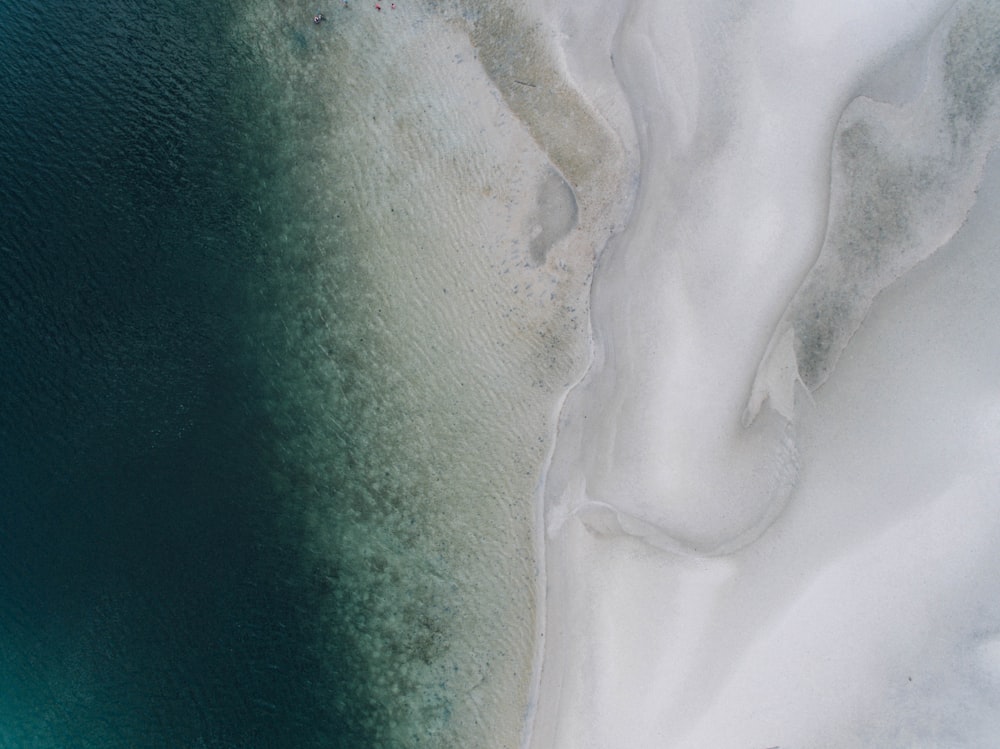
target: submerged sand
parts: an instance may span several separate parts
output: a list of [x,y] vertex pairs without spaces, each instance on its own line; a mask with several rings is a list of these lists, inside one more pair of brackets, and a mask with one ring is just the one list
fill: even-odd
[[[538,568],[534,492],[554,434],[559,401],[584,370],[589,356],[589,284],[597,252],[622,223],[629,194],[618,189],[627,174],[625,150],[614,127],[568,80],[550,29],[531,9],[492,2],[399,2],[323,9],[328,20],[318,25],[300,8],[266,2],[250,5],[242,32],[268,64],[261,99],[273,105],[275,174],[260,174],[261,209],[282,245],[266,249],[296,295],[260,312],[288,334],[290,355],[271,364],[310,422],[290,423],[287,462],[276,479],[303,497],[298,514],[288,520],[302,540],[302,563],[329,603],[316,625],[316,648],[335,671],[347,658],[354,671],[344,675],[351,705],[333,708],[377,746],[515,747],[521,744],[536,651]],[[297,185],[302,204],[268,203],[268,181]],[[277,420],[291,410],[276,402]]]
[[[345,513],[322,466],[343,448],[312,456],[304,536],[308,563],[324,570],[347,548],[372,576],[350,636],[364,657],[382,723],[368,727],[385,746],[706,747],[984,746],[998,728],[989,707],[998,687],[1000,614],[990,570],[997,561],[996,311],[993,201],[1000,200],[1000,181],[987,160],[996,137],[999,22],[989,3],[903,2],[781,6],[721,2],[505,3],[471,1],[352,8],[316,29],[294,9],[260,6],[245,20],[274,68],[271,97],[283,105],[308,96],[327,103],[323,116],[301,119],[316,134],[309,153],[281,156],[311,210],[331,213],[328,235],[287,222],[288,248],[315,281],[295,321],[302,359],[282,364],[312,392],[309,408],[360,455],[369,499]],[[348,332],[370,388],[360,400],[369,431],[342,434],[334,416],[359,386],[334,379],[327,342]],[[335,319],[335,291],[365,311],[358,325]]]

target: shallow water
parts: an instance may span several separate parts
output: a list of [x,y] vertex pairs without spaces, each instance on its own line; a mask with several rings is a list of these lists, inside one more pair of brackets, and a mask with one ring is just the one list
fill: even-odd
[[[539,186],[561,171],[577,191],[588,188],[576,165],[559,160],[560,137],[513,114],[508,88],[491,84],[471,39],[488,40],[491,10],[423,3],[391,10],[334,7],[317,27],[310,8],[257,2],[205,9],[188,1],[151,9],[120,0],[84,6],[28,2],[0,9],[8,40],[0,51],[5,87],[0,143],[0,191],[9,220],[0,225],[0,445],[0,640],[0,747],[514,746],[519,739],[533,652],[535,577],[532,495],[550,435],[555,402],[586,357],[586,282],[595,246],[556,226],[543,263],[529,244]],[[517,16],[501,14],[506,31],[517,30]]]

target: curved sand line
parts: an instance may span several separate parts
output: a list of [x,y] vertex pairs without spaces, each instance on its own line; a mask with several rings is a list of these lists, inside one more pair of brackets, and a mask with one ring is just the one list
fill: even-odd
[[[856,345],[871,374],[851,360],[841,383],[803,410],[798,341],[774,329],[839,222],[837,190],[866,198],[842,178],[843,135],[861,104],[847,105],[864,91],[905,105],[924,90],[924,54],[944,56],[961,92],[991,90],[995,65],[955,67],[978,58],[983,44],[996,46],[989,4],[964,4],[944,18],[953,44],[949,54],[925,40],[950,3],[847,5],[825,10],[638,2],[628,5],[613,47],[616,68],[632,105],[642,157],[641,191],[626,231],[600,260],[593,291],[594,356],[587,374],[566,399],[544,487],[547,581],[544,655],[526,744],[535,747],[690,747],[914,745],[892,731],[908,723],[932,731],[918,697],[887,693],[887,675],[908,667],[925,679],[924,698],[936,699],[930,682],[948,663],[943,650],[931,664],[906,664],[930,629],[958,638],[936,617],[901,620],[879,600],[879,590],[890,590],[908,617],[934,597],[902,583],[898,558],[920,568],[933,558],[925,546],[896,555],[899,543],[969,543],[970,555],[934,577],[933,590],[945,589],[968,561],[980,570],[989,553],[996,482],[988,463],[963,463],[976,479],[954,479],[955,459],[886,455],[883,447],[916,418],[906,448],[920,454],[933,444],[934,424],[923,421],[924,406],[916,399],[884,408],[886,423],[868,421],[882,403],[857,395],[867,376],[892,379],[899,359],[924,367],[934,359],[908,354],[920,328],[905,328],[891,345],[870,337]],[[933,251],[956,234],[994,135],[979,125],[972,144],[937,168],[963,205],[913,228]],[[931,470],[924,486],[878,479],[880,464]],[[945,604],[949,611],[970,615],[983,575],[976,573]],[[961,422],[945,431],[958,444],[996,444],[994,426],[979,426],[968,437]],[[740,423],[756,371],[772,407]],[[931,129],[913,124],[885,132],[918,139],[918,154],[940,148]],[[860,486],[843,473],[845,433],[857,437]],[[803,688],[801,674],[819,668],[837,685],[833,694]],[[863,307],[913,262],[876,279]],[[841,659],[843,669],[816,665],[813,650]],[[948,506],[962,507],[971,525],[945,521]],[[870,158],[892,164],[897,149],[869,149]],[[894,625],[907,643],[885,649]],[[962,396],[959,412],[973,414],[976,397]],[[873,624],[868,606],[895,624]],[[845,409],[852,397],[869,408],[863,413]],[[878,499],[879,511],[866,517],[861,507]],[[995,299],[979,290],[983,314]],[[857,653],[843,652],[850,640],[864,645]],[[851,592],[868,569],[872,581]],[[965,733],[973,737],[985,728],[970,724]],[[765,349],[776,364],[759,365]]]

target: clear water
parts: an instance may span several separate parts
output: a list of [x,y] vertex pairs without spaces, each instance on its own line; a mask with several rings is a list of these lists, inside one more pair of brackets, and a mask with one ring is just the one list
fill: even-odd
[[310,644],[315,592],[303,578],[287,513],[291,500],[268,475],[283,428],[268,412],[264,396],[275,388],[257,362],[268,334],[253,311],[252,290],[261,286],[264,269],[254,260],[263,220],[243,175],[267,161],[249,148],[255,123],[239,114],[252,103],[234,83],[254,74],[254,59],[232,47],[225,2],[208,15],[200,3],[144,4],[108,0],[88,3],[10,3],[1,8],[3,99],[0,169],[5,219],[0,230],[0,380],[0,499],[3,509],[0,544],[0,747],[227,746],[361,746],[367,742],[363,727],[332,709],[329,696],[342,691]]
[[[515,745],[527,692],[534,632],[533,489],[549,438],[553,403],[584,360],[587,253],[575,259],[555,245],[542,268],[529,247],[534,202],[554,168],[547,157],[568,134],[520,122],[485,78],[467,27],[480,11],[425,2],[396,10],[334,6],[319,27],[305,4],[171,2],[27,0],[0,5],[0,205],[0,747],[337,747]],[[514,18],[505,14],[503,31],[516,39]]]

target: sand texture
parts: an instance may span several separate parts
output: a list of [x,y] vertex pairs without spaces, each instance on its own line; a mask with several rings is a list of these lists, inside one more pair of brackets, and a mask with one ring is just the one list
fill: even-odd
[[1000,134],[1000,10],[989,2],[739,4],[638,0],[590,8],[552,2],[547,12],[576,85],[637,150],[635,202],[624,231],[611,239],[597,262],[591,299],[592,355],[586,374],[565,400],[540,500],[545,576],[541,647],[526,743],[536,749],[599,747],[981,747],[996,736],[1000,617],[994,570],[999,558],[997,382],[1000,171],[990,157]]

